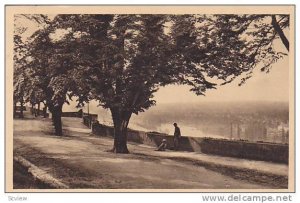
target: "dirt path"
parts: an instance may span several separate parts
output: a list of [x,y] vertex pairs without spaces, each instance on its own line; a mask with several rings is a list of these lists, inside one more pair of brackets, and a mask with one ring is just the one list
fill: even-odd
[[[176,188],[185,189],[256,189],[277,188],[255,183],[236,179],[191,163],[178,160],[169,159],[160,155],[161,152],[153,152],[153,148],[145,146],[133,145],[129,144],[130,154],[113,154],[105,151],[112,147],[112,139],[108,138],[102,138],[90,136],[90,130],[76,123],[76,127],[72,126],[73,121],[69,119],[64,119],[65,133],[69,136],[61,137],[51,135],[51,124],[49,119],[14,120],[14,154],[23,156],[37,166],[46,171],[72,188],[123,189],[146,189],[150,188],[161,189],[172,189]],[[144,155],[149,151],[149,156]]]

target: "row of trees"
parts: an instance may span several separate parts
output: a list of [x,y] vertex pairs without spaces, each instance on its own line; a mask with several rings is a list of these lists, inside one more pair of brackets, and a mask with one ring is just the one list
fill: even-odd
[[[240,75],[241,84],[251,77],[255,66],[268,73],[272,64],[285,55],[289,49],[289,44],[286,34],[289,23],[289,16],[285,15],[88,15],[56,15],[51,21],[46,15],[23,15],[19,16],[36,22],[42,26],[26,42],[22,41],[20,29],[16,29],[14,38],[15,42],[14,53],[14,102],[44,102],[51,112],[56,135],[62,135],[62,124],[61,120],[62,106],[75,96],[79,106],[91,100],[97,100],[101,106],[110,110],[115,130],[113,151],[117,153],[128,153],[127,144],[127,128],[131,115],[144,111],[154,105],[153,94],[162,86],[173,84],[182,84],[191,86],[191,90],[198,95],[203,95],[207,89],[217,88],[217,84],[213,83],[211,78],[221,80],[223,85],[231,82]],[[286,52],[278,51],[273,46],[279,40],[286,47]]]

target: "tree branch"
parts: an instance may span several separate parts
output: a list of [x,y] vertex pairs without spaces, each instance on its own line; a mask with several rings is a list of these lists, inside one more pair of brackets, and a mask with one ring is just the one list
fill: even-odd
[[282,42],[288,51],[289,51],[289,42],[280,26],[276,19],[276,16],[274,15],[270,16],[272,17],[272,26],[273,26],[275,30],[278,34]]

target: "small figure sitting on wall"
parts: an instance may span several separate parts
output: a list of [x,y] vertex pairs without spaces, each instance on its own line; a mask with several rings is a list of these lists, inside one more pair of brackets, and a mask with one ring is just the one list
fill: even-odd
[[165,151],[167,147],[167,143],[166,139],[163,139],[161,144],[160,145],[155,151]]

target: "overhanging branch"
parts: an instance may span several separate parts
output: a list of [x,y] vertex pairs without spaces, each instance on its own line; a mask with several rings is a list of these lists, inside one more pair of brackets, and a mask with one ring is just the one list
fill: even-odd
[[274,28],[276,32],[276,34],[277,32],[282,42],[288,51],[289,51],[289,42],[280,26],[276,19],[276,16],[274,15],[270,16],[272,17],[272,25]]

